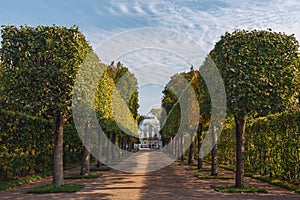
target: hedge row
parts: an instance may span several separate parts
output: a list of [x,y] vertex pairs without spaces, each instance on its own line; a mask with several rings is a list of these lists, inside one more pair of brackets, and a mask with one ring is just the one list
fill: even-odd
[[[0,110],[0,180],[9,180],[39,172],[48,171],[52,169],[53,163],[52,151],[53,149],[53,135],[54,125],[52,121],[46,120],[41,118],[25,115],[21,113]],[[73,163],[79,161],[83,150],[82,144],[76,132],[75,126],[70,123],[65,126],[64,133],[64,158],[65,164]]]
[[[272,177],[276,177],[287,180],[291,182],[299,182],[300,176],[300,118],[300,112],[296,112],[294,113],[286,113],[278,114],[256,119],[248,122],[247,124],[245,138],[245,171],[265,175]],[[230,165],[235,165],[235,129],[233,123],[231,126],[227,126],[223,131],[218,143],[219,157],[219,163]]]

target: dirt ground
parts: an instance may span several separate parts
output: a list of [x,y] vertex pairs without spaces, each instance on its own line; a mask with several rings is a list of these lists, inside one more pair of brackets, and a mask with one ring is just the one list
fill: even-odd
[[[141,174],[127,173],[115,170],[104,172],[102,177],[95,179],[67,180],[64,183],[84,183],[86,187],[75,193],[40,194],[26,194],[26,191],[37,186],[42,184],[51,183],[51,177],[43,179],[39,181],[5,191],[0,192],[0,200],[42,199],[48,200],[53,199],[77,199],[81,200],[100,199],[136,200],[151,199],[217,199],[215,200],[224,199],[228,200],[245,199],[252,200],[256,199],[271,200],[271,199],[282,200],[292,199],[299,200],[300,195],[272,185],[247,177],[245,181],[248,184],[252,184],[266,189],[269,193],[261,194],[256,193],[248,194],[240,194],[220,193],[213,190],[210,185],[223,184],[234,184],[234,179],[228,179],[224,180],[218,179],[199,179],[193,176],[197,173],[203,173],[205,172],[189,171],[185,170],[186,166],[182,165],[177,162],[175,162],[170,165],[162,169],[155,171]],[[230,174],[234,175],[232,172],[221,169],[219,174]],[[141,159],[136,159],[136,165],[138,166],[145,162]],[[66,174],[73,173],[78,173],[79,169],[65,172]],[[143,152],[144,158],[148,156],[151,152]],[[209,167],[207,164],[205,167]]]

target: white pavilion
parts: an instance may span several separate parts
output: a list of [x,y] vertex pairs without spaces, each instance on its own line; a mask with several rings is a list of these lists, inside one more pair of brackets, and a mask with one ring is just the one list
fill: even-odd
[[159,132],[160,130],[160,123],[156,116],[154,115],[150,112],[145,117],[140,123],[138,133],[139,131],[139,137],[141,144],[141,148],[161,148],[162,146],[161,136]]

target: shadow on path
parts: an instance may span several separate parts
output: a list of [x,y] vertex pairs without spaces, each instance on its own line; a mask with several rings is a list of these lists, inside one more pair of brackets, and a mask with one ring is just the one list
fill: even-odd
[[[178,200],[185,199],[222,199],[231,200],[241,199],[284,200],[289,199],[300,200],[300,195],[266,183],[250,178],[246,178],[246,183],[256,185],[265,189],[269,192],[266,194],[232,194],[215,192],[210,185],[221,184],[234,184],[234,179],[225,180],[217,179],[199,179],[193,176],[200,172],[194,171],[186,171],[184,166],[177,162],[173,162],[171,165],[152,172],[151,169],[157,168],[159,164],[169,161],[167,155],[160,155],[156,153],[164,154],[160,152],[144,151],[134,157],[130,166],[134,166],[136,172],[150,171],[146,173],[127,173],[120,171],[114,170],[103,172],[104,176],[96,179],[66,180],[66,183],[81,183],[85,184],[85,188],[75,193],[41,194],[26,194],[26,191],[38,185],[51,183],[51,177],[20,187],[15,188],[6,191],[0,192],[0,200],[7,200],[36,199],[77,199],[82,200],[99,199],[104,200],[108,199],[131,200],[158,199],[174,199]],[[220,173],[225,174],[233,174],[232,172],[220,169]],[[79,168],[66,173],[79,173]],[[161,157],[153,161],[153,155]]]

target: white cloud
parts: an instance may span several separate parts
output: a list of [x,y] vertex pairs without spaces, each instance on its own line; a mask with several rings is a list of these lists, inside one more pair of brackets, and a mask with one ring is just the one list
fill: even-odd
[[[63,2],[57,0],[49,1],[41,1],[37,3],[33,0],[23,1],[11,0],[2,5],[0,9],[1,16],[0,20],[0,24],[26,24],[33,25],[44,24],[48,25],[55,24],[69,26],[77,24],[94,47],[120,31],[124,31],[135,28],[150,27],[156,27],[167,28],[182,32],[194,40],[208,53],[223,34],[227,31],[231,32],[237,29],[264,29],[271,28],[276,31],[285,32],[289,34],[295,33],[296,37],[300,40],[300,0],[294,0],[193,0],[174,0],[170,1],[162,0],[153,0],[149,1],[141,0],[110,0],[112,1],[96,0],[83,1],[77,0],[67,0]],[[122,61],[138,75],[143,75],[141,69],[137,67],[143,65],[148,67],[143,69],[148,74],[153,74],[143,81],[153,81],[154,75],[158,76],[158,71],[150,67],[150,63],[155,64],[154,66],[172,66],[172,69],[164,68],[160,69],[161,79],[166,80],[171,73],[188,70],[190,66],[180,60],[160,52],[146,51],[142,51],[138,54],[134,53],[122,57]],[[101,51],[98,56],[101,58]]]
[[[271,28],[276,31],[286,32],[290,34],[294,33],[299,40],[300,36],[300,25],[299,27],[300,17],[299,13],[300,7],[300,2],[296,0],[290,0],[286,1],[280,0],[268,0],[264,1],[256,0],[244,0],[240,1],[236,0],[204,0],[200,1],[192,0],[183,1],[179,0],[171,1],[162,1],[156,0],[150,1],[136,0],[119,3],[119,1],[112,1],[111,7],[119,6],[127,17],[131,9],[142,16],[138,17],[140,23],[139,27],[148,26],[168,28],[187,34],[190,38],[194,39],[207,53],[212,49],[216,41],[227,31],[231,32],[237,29],[264,29]],[[139,51],[119,58],[120,60],[134,72],[138,78],[140,84],[147,82],[157,82],[157,78],[162,82],[166,82],[171,75],[180,72],[190,69],[190,65],[178,59],[171,58],[164,53],[147,51]],[[134,20],[137,16],[133,15],[127,22],[127,27],[122,30],[126,30],[131,27],[135,27]],[[150,104],[154,104],[154,101],[149,102],[150,98],[143,98],[139,100],[142,105],[145,103],[146,107]],[[172,66],[171,70],[166,66]],[[162,67],[158,70],[158,66]],[[156,104],[160,100],[156,100]]]
[[126,14],[128,14],[130,12],[126,5],[122,4],[117,5],[119,6],[120,11]]
[[137,13],[138,11],[138,13],[143,15],[146,14],[144,10],[143,9],[140,4],[136,4],[135,6],[134,4],[134,9],[135,9]]

